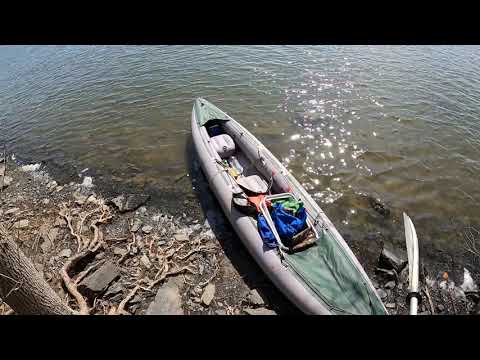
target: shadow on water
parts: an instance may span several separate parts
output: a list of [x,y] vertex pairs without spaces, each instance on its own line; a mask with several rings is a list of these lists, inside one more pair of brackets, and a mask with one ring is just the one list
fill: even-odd
[[250,289],[256,289],[270,306],[280,315],[300,315],[301,313],[272,283],[250,255],[238,236],[235,233],[227,218],[223,212],[220,205],[211,191],[207,180],[201,168],[193,146],[192,136],[187,140],[186,153],[188,170],[194,191],[200,205],[203,216],[208,222],[212,230],[228,259]]

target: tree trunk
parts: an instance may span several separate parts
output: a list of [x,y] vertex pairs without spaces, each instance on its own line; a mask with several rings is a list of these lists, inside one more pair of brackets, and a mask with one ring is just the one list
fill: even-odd
[[59,315],[72,314],[72,310],[62,302],[60,298],[37,271],[29,259],[23,253],[13,240],[0,233],[0,298],[12,308],[16,314],[40,314]]

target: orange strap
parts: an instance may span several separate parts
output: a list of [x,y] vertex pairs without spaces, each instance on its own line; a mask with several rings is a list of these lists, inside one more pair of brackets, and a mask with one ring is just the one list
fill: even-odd
[[[265,197],[264,193],[256,196],[248,196],[248,200],[253,204],[254,204],[257,210],[257,212],[261,213],[260,204],[263,200]],[[270,204],[269,200],[268,202],[267,200],[267,206],[271,205]]]

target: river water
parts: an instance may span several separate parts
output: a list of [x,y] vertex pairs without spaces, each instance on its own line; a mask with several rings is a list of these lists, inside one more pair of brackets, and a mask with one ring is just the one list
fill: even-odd
[[[404,244],[401,214],[405,210],[414,220],[421,243],[444,249],[458,249],[463,243],[461,228],[479,223],[480,203],[480,47],[475,46],[16,46],[1,46],[0,51],[0,102],[1,140],[7,144],[8,150],[31,160],[46,162],[74,174],[85,168],[95,170],[100,182],[146,188],[175,202],[191,195],[193,183],[179,180],[188,170],[187,164],[191,109],[195,98],[201,96],[214,103],[248,128],[273,151],[303,184],[343,233],[362,239],[368,234],[380,231],[393,243]],[[371,209],[366,197],[379,198],[392,212],[386,219]]]

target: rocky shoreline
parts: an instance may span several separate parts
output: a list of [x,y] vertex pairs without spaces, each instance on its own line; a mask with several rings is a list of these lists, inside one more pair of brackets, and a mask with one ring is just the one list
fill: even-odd
[[[203,194],[200,200],[205,217],[201,218],[185,214],[173,216],[149,204],[149,195],[142,193],[125,193],[103,196],[95,184],[95,178],[81,174],[80,182],[57,183],[41,164],[18,165],[12,158],[0,171],[0,221],[50,285],[72,309],[78,310],[78,304],[65,285],[60,271],[80,252],[81,243],[102,244],[92,255],[71,267],[68,274],[78,290],[87,301],[90,314],[209,314],[224,315],[299,314],[298,310],[279,293],[252,260],[220,211],[205,182],[199,176],[191,180],[197,192]],[[468,269],[464,270],[463,282],[454,282],[445,271],[430,270],[425,263],[420,277],[423,301],[419,308],[419,314],[479,314],[480,310],[478,287]],[[394,249],[384,245],[375,259],[363,260],[361,249],[352,247],[367,271],[390,314],[409,314],[406,302],[408,279],[405,253],[400,249]],[[12,312],[4,302],[0,304],[0,314]]]

